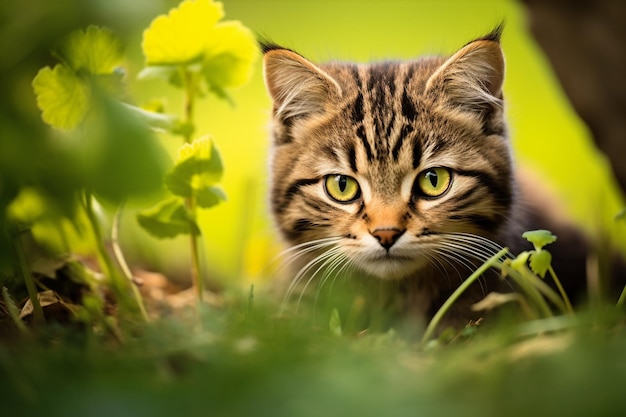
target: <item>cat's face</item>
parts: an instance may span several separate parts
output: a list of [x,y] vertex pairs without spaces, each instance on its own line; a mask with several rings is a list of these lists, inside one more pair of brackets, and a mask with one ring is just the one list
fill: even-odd
[[267,47],[265,53],[265,74],[267,87],[274,101],[272,175],[272,207],[278,227],[286,239],[313,257],[324,251],[329,256],[317,258],[329,268],[355,267],[384,279],[395,279],[443,268],[470,256],[469,242],[485,242],[483,238],[496,239],[508,215],[512,199],[512,177],[509,147],[505,135],[501,93],[504,63],[496,33],[467,45],[451,58],[427,58],[408,62],[365,65],[345,64],[315,65],[294,52],[276,47]]

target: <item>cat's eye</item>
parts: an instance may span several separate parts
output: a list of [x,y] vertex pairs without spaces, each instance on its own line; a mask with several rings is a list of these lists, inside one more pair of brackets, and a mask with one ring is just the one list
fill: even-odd
[[451,173],[449,169],[442,167],[434,167],[436,168],[431,168],[424,171],[419,174],[417,179],[417,183],[422,194],[428,197],[438,197],[445,193],[448,189],[451,183]]
[[357,199],[360,194],[360,188],[358,182],[353,178],[349,176],[336,174],[326,176],[324,185],[327,194],[336,201],[343,203],[351,202]]

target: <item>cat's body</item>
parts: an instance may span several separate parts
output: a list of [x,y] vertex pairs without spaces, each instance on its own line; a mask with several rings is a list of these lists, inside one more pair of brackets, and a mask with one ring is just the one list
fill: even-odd
[[[520,234],[525,230],[551,227],[555,233],[571,233],[568,226],[560,227],[532,210],[540,205],[521,193],[514,169],[503,110],[504,59],[499,42],[501,29],[497,29],[488,35],[469,43],[451,57],[427,57],[412,61],[368,64],[332,63],[318,66],[292,51],[272,45],[264,45],[266,86],[274,102],[271,204],[278,228],[285,239],[304,260],[299,266],[310,275],[319,274],[323,266],[335,273],[349,268],[391,283],[402,296],[406,313],[422,320],[429,317],[474,268],[506,245],[514,252],[526,248]],[[457,303],[449,318],[462,322],[472,317],[469,306],[492,290],[503,290],[503,283],[495,275],[466,293],[465,300]],[[567,262],[576,269],[575,286],[584,283],[585,249],[581,242],[580,251],[568,252]]]

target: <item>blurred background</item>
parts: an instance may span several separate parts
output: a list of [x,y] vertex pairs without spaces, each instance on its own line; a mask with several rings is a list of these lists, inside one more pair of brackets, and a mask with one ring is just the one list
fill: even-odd
[[[518,165],[533,170],[539,187],[548,186],[563,203],[563,217],[570,217],[595,236],[606,236],[625,249],[624,228],[615,227],[614,217],[623,207],[616,184],[605,159],[597,150],[585,125],[575,113],[543,52],[529,32],[529,19],[524,4],[511,0],[471,1],[348,0],[336,1],[224,0],[225,20],[239,20],[257,34],[299,52],[313,61],[340,60],[364,61],[390,59],[409,59],[425,54],[451,54],[467,42],[488,32],[501,21],[506,22],[502,43],[507,63],[505,94],[511,139]],[[253,76],[246,86],[231,92],[235,106],[211,96],[201,99],[197,106],[198,134],[211,134],[221,152],[226,167],[222,185],[228,197],[228,202],[203,212],[201,217],[203,261],[209,280],[246,285],[264,280],[271,260],[280,250],[280,242],[272,227],[266,195],[269,180],[267,166],[270,101],[264,89],[260,56]],[[144,65],[141,49],[141,35],[152,19],[179,4],[171,0],[55,0],[6,0],[0,7],[0,67],[3,96],[1,108],[7,120],[14,114],[34,136],[44,131],[30,83],[40,67],[56,63],[49,52],[58,40],[71,31],[92,24],[107,25],[124,40],[128,60],[126,68],[131,100],[138,105],[158,98],[165,103],[167,112],[181,114],[182,93],[160,80],[139,81],[135,77]],[[149,237],[135,222],[136,211],[144,207],[130,205],[126,208],[121,228],[121,244],[131,265],[161,272],[182,281],[187,279],[189,261],[186,238],[161,241]],[[162,135],[158,138],[174,158],[181,138]],[[0,152],[23,152],[23,148],[7,146],[5,139]],[[10,126],[4,122],[0,128],[6,133]]]

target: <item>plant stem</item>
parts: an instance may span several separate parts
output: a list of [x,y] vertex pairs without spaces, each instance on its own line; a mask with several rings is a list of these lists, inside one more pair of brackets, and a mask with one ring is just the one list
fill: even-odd
[[[200,270],[200,264],[198,244],[198,238],[196,234],[190,233],[191,264],[191,276],[193,285],[196,291],[198,308],[203,301],[204,285]],[[184,109],[184,120],[186,124],[191,126],[195,107],[196,78],[195,74],[183,68],[183,78],[185,82]],[[194,195],[185,199],[186,206],[190,217],[190,222],[196,222],[197,216],[197,209]],[[192,135],[193,129],[188,129],[184,136],[185,143],[190,144],[192,141]],[[194,230],[193,224],[190,230]]]
[[626,302],[626,286],[624,286],[616,305],[618,308],[622,308]]
[[562,298],[568,313],[574,315],[575,313],[572,305],[563,287],[554,270],[550,264],[548,269],[559,292]]
[[114,255],[118,264],[120,267],[126,279],[130,284],[134,297],[140,310],[142,316],[145,321],[149,321],[149,317],[146,310],[139,290],[133,279],[132,273],[126,261],[119,242],[119,234],[120,220],[124,205],[123,201],[118,208],[114,217],[113,220],[111,235],[111,243]]
[[25,283],[30,300],[33,306],[33,316],[36,324],[41,324],[45,323],[45,319],[41,305],[39,301],[37,288],[26,259],[24,249],[19,231],[14,231],[12,234],[14,250],[17,258],[19,271]]
[[29,333],[28,327],[26,325],[19,317],[19,311],[13,300],[10,295],[6,287],[2,287],[2,296],[5,306],[8,311],[10,317],[19,331],[25,335]]
[[457,299],[484,273],[490,268],[496,265],[497,262],[509,251],[507,247],[503,249],[490,258],[475,271],[459,286],[438,310],[429,323],[421,339],[421,345],[424,346],[431,338],[435,330],[440,323],[442,319]]
[[[200,271],[200,264],[198,242],[198,236],[191,232],[190,237],[191,259],[192,263],[191,268],[191,272],[192,282],[196,290],[197,300],[199,304],[203,302],[204,284]],[[196,222],[196,211],[197,213],[195,202],[193,196],[186,199],[187,208],[190,214],[192,222]]]
[[[95,242],[98,260],[103,271],[110,281],[113,290],[120,307],[125,308],[131,311],[143,313],[141,299],[137,293],[135,298],[131,301],[128,295],[128,286],[133,284],[127,281],[125,277],[118,271],[110,257],[105,245],[101,229],[95,212],[93,208],[92,197],[88,191],[85,191],[83,205],[91,227]],[[146,319],[145,314],[142,318]]]
[[[568,313],[567,308],[563,300],[544,280],[540,278],[529,270],[527,269],[526,278],[534,288],[538,290],[544,297],[550,301],[560,310],[564,313]],[[547,304],[544,299],[543,303],[547,306]],[[549,316],[553,316],[550,313]]]
[[[520,270],[510,267],[504,267],[507,274],[519,287],[527,297],[534,302],[535,306],[540,310],[544,317],[552,317],[553,314],[545,299],[542,295],[540,290],[537,287],[535,279],[539,280],[531,271],[524,267]],[[539,284],[544,284],[541,280]]]
[[[195,105],[195,92],[197,83],[195,75],[189,71],[185,69],[183,69],[185,84],[184,107],[184,120],[186,124],[191,125],[194,113]],[[192,142],[191,138],[192,138],[193,129],[188,129],[184,135],[185,144],[186,143],[190,144]]]

